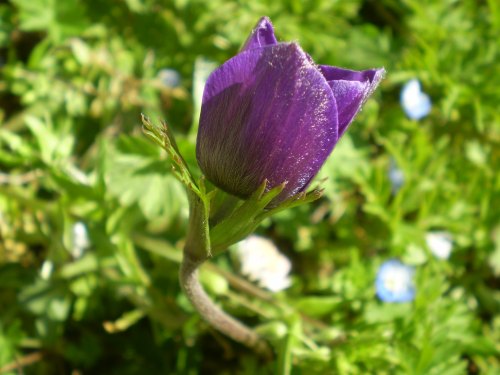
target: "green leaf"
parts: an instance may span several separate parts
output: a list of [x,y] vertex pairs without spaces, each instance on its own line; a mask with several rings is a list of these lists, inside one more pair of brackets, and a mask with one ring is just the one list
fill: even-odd
[[162,218],[170,222],[178,217],[183,209],[187,206],[187,202],[184,189],[170,172],[168,168],[168,162],[159,160],[151,152],[151,145],[146,145],[149,150],[144,150],[141,139],[130,137],[122,137],[123,141],[119,149],[110,151],[107,156],[108,160],[106,171],[106,182],[109,192],[119,200],[122,205],[129,206],[137,204],[146,218],[152,220]]
[[63,1],[51,0],[38,0],[34,1],[28,0],[13,0],[13,2],[19,9],[21,29],[25,31],[47,31],[50,37],[56,41],[60,41],[66,37],[76,35],[84,31],[87,24],[85,13],[85,9],[78,0],[67,0]]
[[342,304],[342,300],[338,297],[334,296],[325,296],[319,297],[305,297],[301,298],[296,302],[296,306],[299,310],[304,312],[304,313],[313,317],[318,317],[326,315],[332,313],[336,308]]
[[191,173],[181,154],[180,154],[173,135],[170,129],[164,121],[160,126],[154,125],[143,113],[141,116],[143,124],[143,130],[146,136],[161,147],[166,150],[172,161],[174,175],[186,186],[186,188],[196,194],[199,198],[204,199],[204,194],[199,189],[193,178]]
[[12,362],[16,359],[18,347],[25,336],[25,334],[22,329],[22,325],[20,320],[17,319],[7,325],[0,321],[0,348],[3,348],[0,351],[0,366],[2,366]]

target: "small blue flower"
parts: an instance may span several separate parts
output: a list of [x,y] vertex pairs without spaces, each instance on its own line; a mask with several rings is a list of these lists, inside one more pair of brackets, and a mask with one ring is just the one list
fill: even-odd
[[400,169],[394,160],[391,160],[389,167],[388,176],[389,179],[391,183],[391,190],[393,194],[396,194],[404,184],[405,180],[404,172]]
[[413,268],[393,259],[385,262],[381,265],[377,274],[376,283],[376,294],[383,302],[407,302],[413,300],[415,296],[415,289],[413,279],[414,270]]
[[414,120],[418,120],[423,118],[429,114],[432,106],[431,101],[429,96],[421,90],[420,82],[416,79],[412,79],[404,85],[401,92],[400,100],[404,111],[409,118]]
[[180,86],[181,84],[181,76],[176,70],[168,68],[164,68],[159,71],[158,76],[159,79],[162,84],[167,87],[171,88],[175,88]]

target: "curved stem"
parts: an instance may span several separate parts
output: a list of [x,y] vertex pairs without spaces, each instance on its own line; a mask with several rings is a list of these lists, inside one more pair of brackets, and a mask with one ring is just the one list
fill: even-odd
[[212,326],[224,334],[236,341],[243,344],[268,358],[272,356],[272,351],[268,344],[256,333],[217,307],[203,289],[198,280],[198,268],[206,260],[195,260],[186,252],[184,252],[184,258],[181,264],[179,277],[181,286],[184,292],[190,301],[202,317],[205,320]]

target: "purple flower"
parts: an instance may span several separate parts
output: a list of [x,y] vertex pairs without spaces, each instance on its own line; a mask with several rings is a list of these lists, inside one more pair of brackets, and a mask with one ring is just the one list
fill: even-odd
[[358,72],[329,66],[315,65],[310,56],[296,43],[278,43],[271,23],[267,17],[262,17],[239,54],[226,62],[209,76],[204,90],[197,144],[197,158],[201,169],[209,180],[224,191],[246,199],[267,179],[267,189],[286,183],[284,190],[273,202],[278,203],[305,190],[365,102],[375,89],[383,76],[385,69],[375,69]]
[[427,233],[425,237],[426,243],[429,249],[433,255],[440,259],[448,259],[450,256],[453,249],[453,240],[451,234],[447,232],[443,231],[432,231]]

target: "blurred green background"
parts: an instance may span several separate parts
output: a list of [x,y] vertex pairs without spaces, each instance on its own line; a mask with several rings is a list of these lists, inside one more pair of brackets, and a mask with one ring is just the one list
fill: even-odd
[[[496,0],[309,0],[254,1],[192,0],[14,0],[0,2],[0,374],[404,374],[439,375],[500,373],[499,347],[500,331],[500,198],[499,159],[500,127],[500,3]],[[177,272],[188,214],[182,186],[172,177],[167,156],[141,133],[140,112],[169,123],[187,160],[195,167],[194,148],[197,118],[204,81],[210,71],[236,53],[261,15],[271,17],[279,40],[297,40],[318,63],[360,69],[385,66],[388,75],[323,168],[325,196],[314,204],[289,210],[263,223],[258,233],[273,240],[293,264],[291,288],[271,296],[245,287],[233,252],[216,258],[201,274],[206,289],[221,306],[271,339],[279,356],[274,361],[264,363],[253,353],[211,330],[194,312],[178,287]],[[381,302],[374,294],[378,266],[393,257],[415,267],[416,298],[412,303],[394,304]],[[430,114],[418,122],[406,117],[399,100],[402,85],[416,77],[433,102]],[[432,231],[446,232],[453,242],[449,259],[438,259],[430,250],[425,237]],[[401,187],[391,184],[391,168],[399,171]]]

